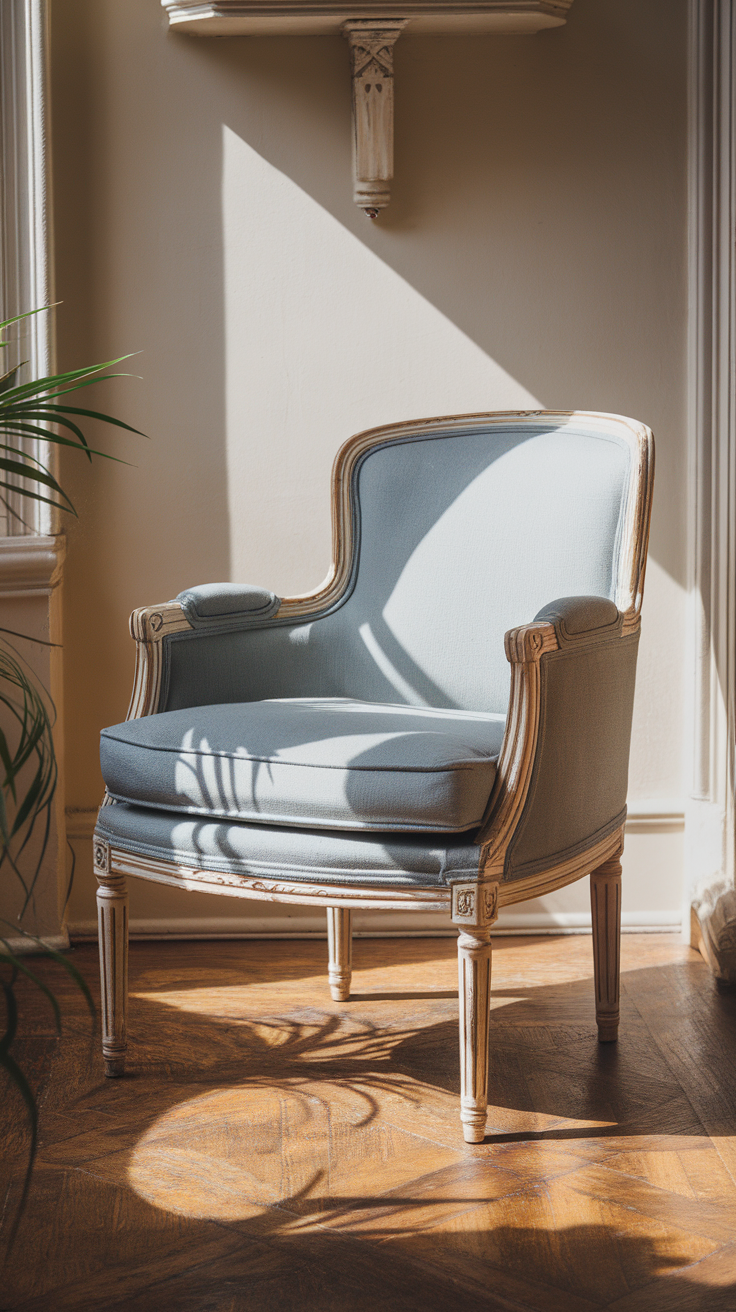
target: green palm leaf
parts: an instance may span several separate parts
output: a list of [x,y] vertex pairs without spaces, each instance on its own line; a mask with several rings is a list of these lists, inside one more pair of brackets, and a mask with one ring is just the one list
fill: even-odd
[[[24,895],[20,920],[30,905],[48,842],[58,774],[53,735],[55,716],[54,706],[7,638],[12,631],[0,629],[0,705],[3,715],[0,745],[0,869],[18,880]],[[80,421],[90,420],[143,436],[138,429],[106,413],[67,404],[65,396],[92,385],[129,375],[115,370],[129,355],[97,365],[18,383],[22,364],[0,375],[0,488],[28,501],[36,501],[76,514],[73,504],[45,461],[23,446],[23,442],[42,442],[77,450],[90,461],[94,455],[127,463],[89,446]],[[51,988],[0,938],[0,989],[5,1002],[4,1028],[0,1034],[0,1068],[6,1072],[25,1105],[31,1132],[25,1178],[10,1237],[11,1246],[28,1196],[37,1146],[38,1110],[32,1086],[10,1050],[19,1031],[15,985],[21,975],[41,991],[52,1007],[58,1032],[61,1028],[61,1010]],[[17,926],[7,926],[53,959],[82,991],[94,1022],[95,1008],[88,986],[72,962]],[[12,325],[43,311],[38,309],[0,323],[0,349],[6,346],[5,333]],[[18,515],[4,499],[0,490],[0,501],[13,514]],[[28,872],[28,855],[35,852]]]

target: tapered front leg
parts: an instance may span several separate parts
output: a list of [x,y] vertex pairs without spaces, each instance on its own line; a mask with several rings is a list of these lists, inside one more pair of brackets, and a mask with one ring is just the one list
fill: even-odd
[[102,1045],[106,1077],[118,1077],[124,1074],[125,1054],[127,1046],[126,1023],[128,992],[128,898],[125,877],[110,872],[109,845],[103,841],[94,839],[94,864],[99,886],[97,893],[102,1019]]
[[614,1042],[618,1039],[619,1016],[621,899],[621,862],[617,856],[600,865],[590,876],[596,1015],[599,1042]]
[[487,1114],[490,1006],[491,956],[490,930],[476,930],[460,933],[458,941],[460,1047],[461,1081],[461,1120],[465,1142],[480,1143],[484,1140]]
[[486,1135],[490,1021],[491,949],[490,928],[497,915],[498,883],[480,883],[472,885],[453,885],[452,918],[460,930],[458,942],[459,1008],[461,1087],[461,1118],[464,1138],[467,1143],[481,1143]]
[[328,973],[331,996],[336,1002],[349,1000],[352,969],[352,911],[344,908],[327,908],[329,959]]

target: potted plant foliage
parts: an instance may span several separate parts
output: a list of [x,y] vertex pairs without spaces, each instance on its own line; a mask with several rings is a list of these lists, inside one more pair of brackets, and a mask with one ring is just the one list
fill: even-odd
[[[30,1131],[30,1143],[23,1189],[10,1238],[11,1244],[27,1197],[36,1152],[38,1113],[34,1092],[12,1049],[18,1034],[17,982],[23,976],[45,995],[54,1013],[57,1031],[61,1032],[61,1014],[57,999],[26,958],[11,947],[9,933],[27,939],[29,947],[52,957],[73,979],[85,997],[94,1021],[95,1008],[85,981],[70,960],[24,930],[23,917],[30,906],[48,842],[51,812],[58,776],[53,733],[55,711],[49,696],[12,646],[11,638],[26,636],[0,626],[0,877],[20,881],[23,902],[17,925],[0,921],[0,984],[5,1004],[4,1027],[0,1033],[0,1069],[5,1071],[25,1105]],[[0,501],[10,515],[18,515],[8,498],[40,501],[76,516],[75,508],[49,466],[31,452],[29,439],[76,450],[90,462],[95,455],[114,458],[89,446],[81,425],[91,419],[136,433],[140,432],[110,415],[70,404],[68,397],[93,384],[122,375],[109,372],[127,356],[103,364],[21,382],[22,363],[0,376]],[[7,347],[6,330],[29,315],[21,315],[0,323],[0,349]]]

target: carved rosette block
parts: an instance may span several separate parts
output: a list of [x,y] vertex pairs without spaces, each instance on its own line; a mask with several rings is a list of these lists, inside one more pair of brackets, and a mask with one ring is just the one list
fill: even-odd
[[126,1019],[128,987],[128,899],[125,877],[111,872],[109,844],[96,837],[93,844],[94,871],[98,881],[97,899],[102,1011],[102,1044],[106,1077],[118,1077],[123,1075],[127,1044]]
[[369,20],[350,20],[343,25],[342,30],[349,43],[352,68],[354,201],[372,219],[390,202],[390,184],[393,178],[394,90],[393,47],[408,20],[395,20],[383,23]]
[[498,882],[452,884],[452,920],[461,930],[458,941],[459,1017],[461,1085],[461,1120],[465,1142],[481,1143],[485,1135],[487,1111],[491,980],[491,953],[490,928],[498,914]]
[[347,908],[327,908],[327,918],[329,957],[328,974],[331,996],[334,1001],[348,1001],[350,994],[352,967],[352,911]]
[[496,920],[498,914],[499,886],[497,882],[454,883],[452,887],[452,905],[451,914],[453,923],[459,926],[474,928],[486,928]]
[[614,1042],[618,1039],[619,1017],[620,962],[621,893],[621,863],[617,855],[605,862],[590,874],[596,1015],[599,1042]]

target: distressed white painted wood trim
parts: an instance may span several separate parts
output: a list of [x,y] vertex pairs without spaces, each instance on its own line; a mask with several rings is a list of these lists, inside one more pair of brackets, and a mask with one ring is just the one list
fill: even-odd
[[736,267],[734,262],[736,111],[733,82],[736,71],[736,0],[690,0],[689,195],[689,313],[690,553],[692,704],[690,757],[693,763],[686,827],[686,901],[694,908],[694,937],[718,976],[736,983],[736,899],[734,895],[734,760],[735,692],[736,549],[733,526],[736,518],[736,417],[734,404]]
[[[53,258],[47,106],[48,62],[48,20],[46,0],[2,0],[0,7],[0,146],[2,179],[0,197],[1,246],[0,319],[53,303]],[[11,338],[13,343],[4,354],[8,367],[27,359],[30,377],[42,377],[54,370],[53,311],[26,320]],[[53,509],[40,503],[31,505],[16,498],[13,507],[25,523],[1,510],[0,533],[15,536],[33,533],[48,535],[56,531],[57,521]],[[55,453],[44,442],[23,441],[28,451],[54,466]]]

